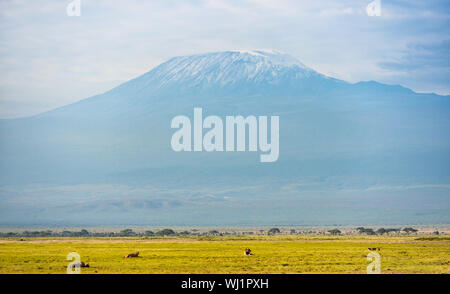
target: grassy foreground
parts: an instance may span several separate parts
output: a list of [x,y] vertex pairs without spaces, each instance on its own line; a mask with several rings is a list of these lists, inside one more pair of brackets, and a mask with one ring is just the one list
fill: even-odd
[[[118,273],[351,273],[364,274],[369,263],[366,258],[370,247],[381,247],[381,273],[450,273],[450,238],[387,237],[341,236],[337,237],[313,236],[260,236],[244,237],[138,238],[63,238],[39,239],[31,238],[20,241],[16,239],[0,239],[0,273],[53,273],[64,274],[69,263],[66,259],[68,252],[76,252],[81,256],[81,260],[90,264],[91,268],[82,268],[81,273],[97,274]],[[124,255],[138,250],[141,257],[125,259]],[[246,256],[242,253],[246,247],[251,248],[254,255]]]

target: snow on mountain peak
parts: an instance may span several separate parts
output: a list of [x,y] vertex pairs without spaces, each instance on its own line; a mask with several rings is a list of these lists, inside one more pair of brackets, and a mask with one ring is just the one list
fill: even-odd
[[262,57],[268,62],[274,65],[291,66],[295,65],[300,67],[304,69],[308,69],[304,64],[294,57],[290,55],[280,51],[269,49],[258,49],[256,50],[232,50],[229,52],[238,52],[241,54],[245,54]]
[[201,54],[175,57],[157,67],[145,75],[146,79],[150,79],[161,87],[174,83],[186,83],[190,86],[195,86],[201,84],[213,84],[220,85],[235,84],[241,82],[250,82],[259,83],[264,82],[277,83],[278,80],[289,78],[289,79],[307,77],[320,74],[309,68],[292,56],[275,50],[231,50],[227,51]]

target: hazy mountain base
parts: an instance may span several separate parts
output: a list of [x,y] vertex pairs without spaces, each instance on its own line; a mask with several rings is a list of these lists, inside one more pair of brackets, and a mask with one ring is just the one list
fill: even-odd
[[[359,189],[351,188],[339,190],[324,190],[320,183],[303,183],[301,191],[294,185],[276,186],[272,185],[238,186],[219,189],[200,187],[189,187],[176,189],[156,188],[152,186],[86,185],[55,187],[35,187],[2,204],[0,220],[2,225],[30,225],[35,224],[53,226],[94,226],[100,224],[104,226],[119,225],[186,226],[225,226],[229,225],[242,226],[275,225],[354,225],[415,224],[435,224],[450,223],[448,211],[448,187],[436,185],[414,186],[377,186]],[[73,200],[73,195],[83,195]],[[276,202],[271,195],[277,195]],[[310,189],[306,194],[305,187]]]
[[[3,165],[9,169],[2,174],[2,180],[6,183],[0,187],[0,222],[4,225],[100,225],[142,224],[159,225],[294,225],[450,223],[449,179],[448,168],[450,162],[447,150],[429,146],[425,152],[413,144],[401,151],[389,150],[379,151],[376,145],[366,144],[349,146],[350,153],[343,152],[345,141],[330,140],[335,143],[328,153],[324,150],[327,138],[313,139],[309,136],[288,136],[289,130],[281,120],[280,160],[267,166],[258,162],[258,154],[176,153],[170,150],[163,150],[161,157],[152,163],[159,165],[164,161],[173,162],[174,166],[145,168],[149,163],[145,156],[140,168],[136,168],[137,159],[131,158],[138,154],[148,154],[154,145],[148,143],[149,151],[142,145],[139,152],[129,153],[132,157],[113,155],[106,145],[101,159],[88,159],[92,163],[73,161],[62,161],[47,154],[49,159],[38,168],[23,167],[16,171],[12,170],[15,165]],[[385,136],[379,140],[397,140],[393,134]],[[136,135],[130,142],[140,142]],[[103,165],[102,161],[111,165],[110,169]],[[69,152],[70,146],[61,148]],[[317,149],[309,147],[308,142]],[[170,139],[167,135],[167,146]]]

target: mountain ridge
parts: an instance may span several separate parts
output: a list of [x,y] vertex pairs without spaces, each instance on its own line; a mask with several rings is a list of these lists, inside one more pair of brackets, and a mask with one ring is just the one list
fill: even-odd
[[[244,94],[261,92],[277,90],[281,87],[289,86],[293,83],[304,81],[307,87],[298,86],[294,90],[325,91],[329,89],[321,89],[321,84],[331,81],[334,88],[350,93],[352,87],[359,87],[371,89],[388,88],[394,91],[402,91],[409,92],[419,95],[435,95],[441,97],[450,97],[450,95],[441,95],[434,93],[418,93],[411,89],[397,84],[386,84],[371,80],[352,83],[322,74],[305,65],[295,57],[280,51],[269,49],[257,49],[253,50],[230,50],[178,56],[173,57],[146,72],[107,91],[93,96],[34,115],[10,119],[0,119],[2,121],[40,117],[90,100],[107,95],[116,96],[123,90],[128,91],[133,90],[137,93],[151,88],[153,93],[164,92],[165,88],[171,87],[177,89],[179,83],[183,84],[177,94],[190,95],[190,91],[196,93],[218,85],[222,88],[231,85],[231,90],[235,90],[232,86],[237,83],[242,86],[239,82],[252,83],[252,87]],[[246,69],[254,70],[245,72],[245,66],[237,71],[231,71],[224,75],[223,68],[219,66],[221,58],[228,58],[228,66],[234,62],[243,60],[255,66]],[[216,67],[214,71],[202,72],[202,68],[192,71],[195,66],[189,67],[193,60],[198,63],[212,57]],[[257,87],[266,82],[273,88],[268,90],[266,84],[261,90]],[[292,80],[288,85],[278,82],[287,80]],[[207,69],[211,67],[211,62],[206,62]],[[182,72],[181,76],[175,74]],[[152,92],[145,95],[151,96]],[[217,90],[218,95],[222,93]],[[178,69],[173,68],[178,65]],[[236,72],[241,73],[236,76]],[[281,75],[277,71],[281,71]]]

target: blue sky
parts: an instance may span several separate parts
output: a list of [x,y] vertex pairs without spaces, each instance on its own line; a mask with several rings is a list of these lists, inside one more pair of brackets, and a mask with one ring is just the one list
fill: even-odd
[[252,49],[259,48],[276,49],[293,55],[310,67],[322,73],[348,81],[375,80],[390,84],[400,84],[419,92],[435,92],[441,94],[450,94],[450,1],[401,1],[381,0],[381,16],[368,16],[365,9],[371,0],[337,1],[295,1],[273,0],[223,1],[211,0],[174,1],[102,0],[81,0],[81,16],[67,16],[66,7],[71,0],[42,0],[30,1],[0,0],[0,119],[32,115],[100,93],[144,73],[173,56],[236,49]]

